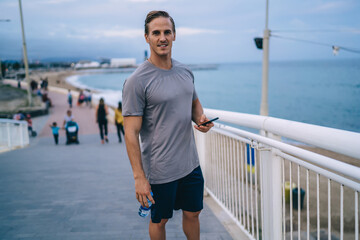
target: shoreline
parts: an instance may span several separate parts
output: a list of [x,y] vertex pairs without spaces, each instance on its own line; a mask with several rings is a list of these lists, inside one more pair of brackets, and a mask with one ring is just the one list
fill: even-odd
[[[85,72],[86,71],[81,72],[72,70],[62,70],[64,71],[52,72],[39,72],[33,71],[31,75],[30,74],[30,79],[33,79],[39,83],[41,78],[47,77],[49,84],[49,91],[55,91],[66,95],[68,88],[73,92],[71,93],[77,97],[80,90],[84,90],[84,88],[78,87],[73,85],[66,81],[68,77],[86,74],[95,74],[97,73]],[[299,145],[295,143],[288,143],[288,144],[297,146],[306,150],[313,152],[318,153],[331,158],[353,165],[360,168],[360,160],[358,159],[330,151],[330,150],[319,148],[315,146],[309,146]],[[114,111],[116,107],[111,105],[112,104],[107,103],[110,111],[108,115],[114,115]],[[96,95],[94,99],[93,97],[92,105],[96,107],[98,100]],[[101,91],[91,90],[94,95],[101,93]]]
[[52,87],[64,89],[65,90],[60,92],[67,94],[68,89],[72,90],[71,91],[73,96],[78,97],[80,91],[84,91],[86,89],[90,90],[92,97],[92,105],[95,106],[97,105],[100,98],[102,97],[105,99],[105,103],[109,106],[110,110],[110,114],[115,114],[111,112],[117,108],[117,102],[120,100],[116,100],[117,94],[112,94],[107,90],[95,89],[84,84],[79,83],[79,85],[75,84],[71,84],[71,82],[67,81],[68,78],[73,77],[90,74],[96,74],[99,72],[83,71],[76,71],[70,70],[72,71],[50,72],[45,72],[38,76],[37,80],[40,81],[40,77],[47,77],[50,89]]
[[[306,150],[313,152],[318,153],[331,158],[359,167],[360,167],[360,160],[355,158],[354,158],[344,155],[330,151],[330,150],[319,148],[315,146],[307,146],[303,145],[299,146],[297,144],[293,143],[287,143],[291,145],[295,145]],[[61,81],[67,83],[64,85],[68,85],[75,89],[81,89],[72,85],[67,82],[66,81],[66,78],[71,76],[80,75],[78,72],[72,71],[71,72],[63,74],[59,74],[59,76],[57,76],[61,78]],[[109,106],[109,107],[114,109],[114,107],[113,106]],[[49,83],[50,85],[50,80]]]
[[50,86],[73,90],[75,91],[82,90],[84,90],[80,88],[72,85],[67,82],[66,79],[71,76],[80,75],[80,73],[76,71],[72,70],[63,70],[65,71],[53,72],[38,72],[34,71],[33,74],[30,75],[30,79],[32,79],[40,83],[41,79],[41,78],[45,78],[47,77],[49,85]]

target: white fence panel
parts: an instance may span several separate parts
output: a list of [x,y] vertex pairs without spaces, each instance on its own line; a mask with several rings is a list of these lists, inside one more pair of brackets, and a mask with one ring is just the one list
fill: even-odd
[[28,126],[26,121],[19,121],[7,119],[0,119],[0,152],[24,147],[28,145],[29,143],[29,139]]
[[359,212],[360,168],[323,155],[308,151],[281,141],[281,137],[274,139],[273,134],[279,135],[359,159],[360,155],[359,149],[360,134],[356,133],[274,118],[206,109],[206,113],[209,118],[219,117],[221,121],[261,130],[262,135],[256,134],[221,124],[217,124],[209,133],[203,134],[195,131],[200,160],[204,173],[206,190],[236,223],[249,239],[319,239],[337,237],[341,239],[354,239],[359,240]]

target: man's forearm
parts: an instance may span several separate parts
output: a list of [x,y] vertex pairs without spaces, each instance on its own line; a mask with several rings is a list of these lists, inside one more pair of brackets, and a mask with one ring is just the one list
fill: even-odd
[[139,137],[139,135],[126,133],[125,136],[126,146],[128,155],[133,172],[134,179],[140,178],[143,177],[145,178],[145,174],[142,165],[140,148]]
[[201,104],[199,100],[200,99],[195,99],[197,100],[193,101],[192,108],[192,121],[193,121],[197,124],[199,124],[200,118],[203,114],[203,109]]

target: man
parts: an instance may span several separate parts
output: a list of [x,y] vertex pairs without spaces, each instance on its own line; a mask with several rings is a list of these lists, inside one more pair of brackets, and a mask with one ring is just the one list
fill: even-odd
[[[171,58],[172,43],[175,39],[175,25],[173,20],[166,11],[153,11],[147,14],[145,22],[145,38],[150,48],[151,53],[150,58],[141,65],[137,69],[125,82],[123,90],[123,110],[126,145],[134,176],[136,197],[142,206],[148,207],[147,198],[152,202],[151,219],[149,226],[149,234],[151,239],[165,239],[165,224],[172,216],[173,210],[182,209],[183,213],[183,229],[187,239],[200,239],[200,233],[199,214],[203,207],[203,192],[204,182],[200,167],[193,134],[192,121],[198,124],[208,121],[196,93],[193,82],[194,78],[192,72],[184,65]],[[195,126],[196,129],[202,132],[207,132],[214,124],[210,123],[205,126]],[[139,133],[141,137],[141,150],[140,152]],[[153,191],[153,197],[149,194]]]

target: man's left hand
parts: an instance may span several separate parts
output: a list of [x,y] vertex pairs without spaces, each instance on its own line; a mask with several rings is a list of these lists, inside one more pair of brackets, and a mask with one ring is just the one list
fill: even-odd
[[196,127],[194,128],[204,133],[208,132],[214,125],[214,123],[209,123],[204,126],[201,125],[201,124],[206,122],[210,120],[204,115],[206,114],[202,114],[200,118],[200,120],[198,124],[198,125],[193,126]]

